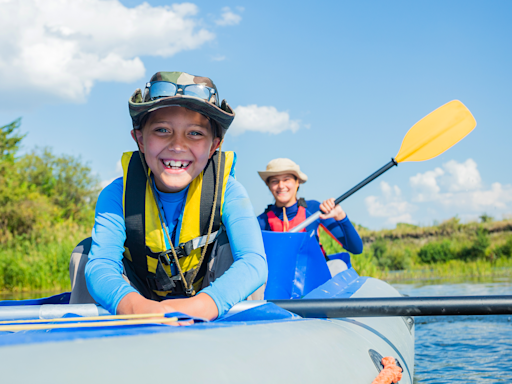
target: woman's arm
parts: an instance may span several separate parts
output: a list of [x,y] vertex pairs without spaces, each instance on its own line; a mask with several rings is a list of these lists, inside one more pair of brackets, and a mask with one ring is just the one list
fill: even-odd
[[[362,240],[346,214],[339,205],[334,206],[334,199],[328,199],[321,204],[317,201],[311,200],[307,202],[309,211],[316,211],[320,209],[324,212],[328,212],[320,216],[320,222],[330,235],[336,239],[340,243],[341,243],[344,249],[354,254],[362,254],[363,246]],[[338,218],[343,217],[342,220]]]

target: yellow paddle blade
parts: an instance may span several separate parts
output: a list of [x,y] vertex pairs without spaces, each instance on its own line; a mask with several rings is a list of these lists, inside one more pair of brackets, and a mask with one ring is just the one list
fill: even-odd
[[397,163],[416,161],[423,161],[431,159],[439,155],[457,143],[470,133],[476,127],[476,121],[471,113],[463,103],[457,100],[453,100],[435,110],[416,123],[413,127],[411,127],[404,138],[399,151],[395,158]]

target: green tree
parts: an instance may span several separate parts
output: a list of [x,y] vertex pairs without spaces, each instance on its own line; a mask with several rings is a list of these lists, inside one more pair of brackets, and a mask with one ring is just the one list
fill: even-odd
[[480,216],[479,217],[482,223],[488,223],[494,221],[494,218],[486,213],[484,213]]
[[21,119],[17,119],[11,123],[0,127],[0,164],[5,164],[6,161],[14,162],[14,157],[17,152],[19,148],[19,144],[25,135],[20,134],[16,131],[19,129],[21,123]]
[[90,167],[82,164],[81,159],[66,155],[58,157],[52,154],[49,148],[34,150],[20,159],[18,163],[18,171],[24,182],[36,189],[41,194],[49,198],[51,202],[60,208],[60,216],[65,219],[73,218],[78,219],[88,217],[94,207],[99,190],[99,183],[96,177],[92,175]]
[[29,236],[40,230],[48,230],[52,225],[63,220],[84,221],[92,222],[96,197],[98,193],[98,180],[92,175],[89,167],[82,164],[80,159],[69,156],[54,156],[49,149],[35,150],[23,156],[18,156],[20,142],[26,136],[19,133],[20,119],[0,128],[0,243],[5,243],[19,236]]

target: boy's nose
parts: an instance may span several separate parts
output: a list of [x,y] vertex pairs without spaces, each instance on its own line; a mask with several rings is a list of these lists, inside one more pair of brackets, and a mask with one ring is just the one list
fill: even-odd
[[186,146],[185,141],[179,138],[174,138],[169,144],[168,146],[169,150],[177,152],[181,152],[186,150],[187,149]]

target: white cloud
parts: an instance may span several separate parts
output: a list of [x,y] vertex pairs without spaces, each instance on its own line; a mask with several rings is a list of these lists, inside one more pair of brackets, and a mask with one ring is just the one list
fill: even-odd
[[231,134],[238,135],[246,131],[252,131],[275,134],[278,134],[287,130],[295,132],[300,128],[300,120],[292,120],[287,112],[280,112],[273,106],[260,106],[254,105],[242,106],[238,106],[235,110],[236,116],[230,130]]
[[477,169],[477,165],[475,161],[471,159],[467,159],[464,163],[458,163],[454,160],[452,160],[443,165],[447,172],[451,177],[449,185],[449,190],[452,191],[475,190],[481,188],[481,177]]
[[413,222],[411,214],[416,208],[416,207],[403,199],[401,191],[398,186],[391,186],[386,182],[382,181],[380,187],[383,197],[371,196],[365,197],[365,202],[368,212],[371,216],[387,218],[387,224],[395,224],[400,222],[409,223]]
[[[230,7],[226,7],[222,8],[222,14],[220,19],[216,20],[216,24],[222,26],[226,26],[235,25],[239,24],[242,18],[241,16],[231,11]],[[238,12],[243,12],[244,9],[241,7],[237,7]]]
[[[198,9],[196,5],[188,3],[154,7],[145,2],[133,8],[126,7],[117,0],[1,0],[0,6],[0,101],[5,107],[8,100],[16,100],[19,105],[21,97],[28,104],[59,101],[83,102],[96,81],[132,82],[145,76],[145,68],[140,56],[152,56],[169,57],[181,51],[194,49],[215,38],[214,34],[201,25],[201,20],[197,18]],[[225,10],[223,19],[227,23],[235,23],[236,18]]]
[[422,202],[426,201],[430,201],[436,197],[440,191],[440,188],[437,183],[437,177],[444,175],[444,171],[440,168],[436,168],[436,169],[432,171],[428,171],[422,174],[420,173],[410,178],[410,183],[413,188],[417,191],[414,201]]
[[410,178],[410,184],[414,190],[413,201],[422,202],[435,202],[445,207],[454,207],[472,212],[481,212],[487,209],[495,208],[503,210],[509,208],[509,203],[512,202],[512,185],[503,185],[497,182],[492,184],[490,189],[485,189],[482,184],[482,180],[475,161],[471,159],[469,159],[462,163],[458,163],[454,159],[442,165],[443,169],[437,168],[432,171],[428,171],[422,174],[420,173]]
[[214,55],[216,56],[212,56],[211,59],[213,61],[223,61],[227,58],[223,55]]

